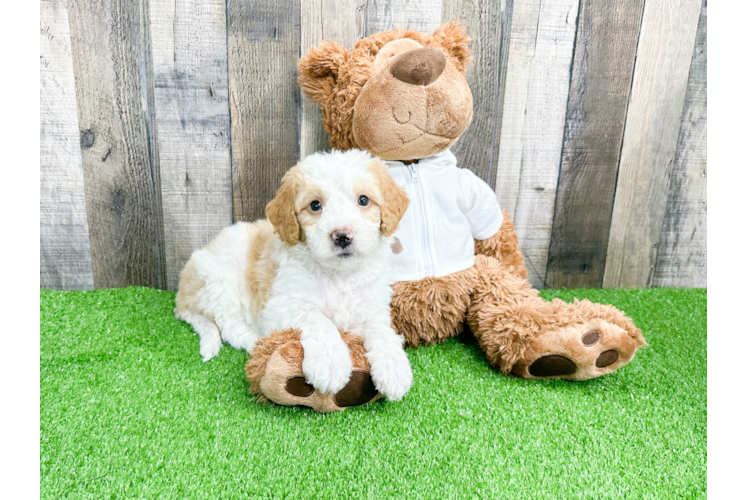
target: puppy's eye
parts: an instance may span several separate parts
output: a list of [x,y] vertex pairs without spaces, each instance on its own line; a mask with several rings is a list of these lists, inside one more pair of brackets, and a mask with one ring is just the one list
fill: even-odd
[[316,201],[311,202],[310,207],[311,211],[315,212],[321,210],[322,206],[320,202],[318,200],[314,200]]
[[358,204],[361,206],[368,206],[369,202],[369,198],[367,196],[361,195],[358,200]]

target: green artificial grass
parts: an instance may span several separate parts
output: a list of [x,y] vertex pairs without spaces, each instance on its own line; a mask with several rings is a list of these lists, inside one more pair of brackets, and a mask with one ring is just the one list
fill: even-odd
[[652,346],[641,350],[631,363],[613,374],[588,382],[530,381],[507,377],[490,368],[478,347],[455,339],[441,345],[407,351],[414,371],[414,386],[402,402],[379,402],[334,414],[258,403],[248,392],[243,370],[246,354],[225,345],[218,357],[204,364],[198,353],[198,339],[190,326],[173,318],[174,293],[144,288],[82,292],[41,291],[41,498],[510,498],[689,498],[706,496],[706,364],[707,290],[545,290],[542,297],[585,298],[618,306],[632,317]]

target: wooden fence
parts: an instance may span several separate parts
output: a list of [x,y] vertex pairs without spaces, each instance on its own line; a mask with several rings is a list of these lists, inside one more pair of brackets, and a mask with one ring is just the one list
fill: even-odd
[[498,202],[512,213],[534,286],[583,287],[706,286],[706,0],[338,0],[41,0],[41,287],[79,289],[141,285],[176,289],[181,269],[193,250],[202,246],[232,221],[260,219],[284,172],[303,155],[329,148],[317,107],[301,95],[296,83],[296,62],[311,46],[330,38],[349,48],[360,38],[399,26],[430,32],[447,19],[465,24],[473,40],[474,61],[467,74],[475,99],[473,124],[453,148],[460,165],[471,169],[497,190]]

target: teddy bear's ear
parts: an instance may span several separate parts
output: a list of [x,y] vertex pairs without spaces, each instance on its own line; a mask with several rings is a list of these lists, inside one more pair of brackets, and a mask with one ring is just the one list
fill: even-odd
[[440,44],[447,52],[450,56],[455,66],[460,72],[465,73],[466,68],[471,60],[471,50],[469,46],[470,39],[464,27],[453,21],[452,21],[437,28],[433,35],[434,40]]
[[336,83],[340,68],[348,57],[348,52],[338,44],[331,41],[327,41],[318,46],[313,48],[298,61],[298,83],[306,96],[316,102],[325,102],[330,95]]

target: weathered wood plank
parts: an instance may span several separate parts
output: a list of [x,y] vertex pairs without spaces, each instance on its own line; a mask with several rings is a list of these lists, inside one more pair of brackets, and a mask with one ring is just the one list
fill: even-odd
[[497,176],[495,187],[500,204],[513,215],[515,214],[519,185],[524,123],[531,69],[535,48],[537,20],[539,15],[540,1],[516,0],[512,2],[512,15],[507,26],[508,35],[501,53],[506,59],[506,75],[503,81],[501,134]]
[[643,287],[652,285],[657,248],[659,243],[673,163],[687,86],[689,70],[696,36],[701,0],[649,0],[645,3],[630,100],[625,127],[603,284],[606,287]]
[[[501,147],[501,131],[503,122],[504,108],[504,96],[506,93],[506,86],[510,48],[511,30],[511,25],[514,12],[514,0],[506,0],[502,13],[501,20],[501,26],[500,57],[498,61],[499,69],[499,97],[498,110],[497,131],[499,139],[499,151]],[[496,184],[497,178],[493,178],[491,183],[496,191],[498,192]],[[496,158],[496,177],[498,177],[498,152]]]
[[707,6],[704,0],[700,16],[684,105],[665,215],[658,249],[653,286],[689,287],[707,287]]
[[165,274],[162,215],[160,196],[160,184],[153,118],[152,70],[150,60],[147,20],[143,16],[147,9],[142,2],[70,0],[68,6],[75,77],[81,147],[95,287],[100,288],[134,285],[165,287]]
[[441,23],[442,15],[442,0],[420,0],[405,2],[394,0],[369,0],[366,19],[366,37],[381,31],[394,29],[400,27],[428,33],[432,33]]
[[279,186],[282,175],[299,160],[299,122],[300,92],[298,88],[296,64],[300,54],[300,2],[279,3],[273,0],[252,1],[248,0],[227,0],[227,17],[233,186],[234,220],[254,220],[264,217],[264,208]]
[[474,59],[465,74],[474,98],[473,118],[470,126],[459,140],[451,149],[456,156],[460,167],[469,169],[494,188],[496,177],[496,166],[498,161],[500,97],[500,62],[502,35],[502,3],[489,0],[470,1],[466,0],[444,0],[442,10],[442,24],[453,20],[462,24],[467,30],[472,39],[471,44]]
[[634,67],[644,0],[634,0],[627,2],[602,2],[582,0],[578,22],[570,91],[566,115],[564,142],[546,280],[548,286],[554,288],[600,287],[602,284],[623,132]]
[[[301,55],[305,54],[313,47],[324,41],[331,40],[336,42],[348,50],[352,49],[357,41],[366,36],[366,20],[367,4],[366,0],[309,0],[301,3]],[[318,151],[330,151],[329,138],[323,126],[321,109],[319,105],[302,96],[300,143],[301,157],[306,156]]]
[[164,227],[167,287],[175,290],[178,286],[180,272],[194,250],[202,247],[232,222],[232,190],[226,34],[226,3],[222,0],[149,0],[149,6],[155,88],[155,101]]
[[42,0],[40,14],[40,85],[41,89],[40,106],[40,286],[44,288],[65,289],[90,289],[94,285],[86,212],[75,95],[75,89],[66,0]]
[[570,72],[579,0],[565,0],[551,3],[538,0],[514,0],[511,21],[502,114],[496,186],[499,203],[511,213],[525,258],[530,282],[537,288],[544,284],[558,179],[570,78]]

